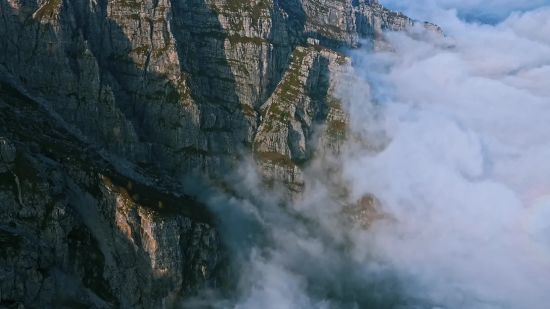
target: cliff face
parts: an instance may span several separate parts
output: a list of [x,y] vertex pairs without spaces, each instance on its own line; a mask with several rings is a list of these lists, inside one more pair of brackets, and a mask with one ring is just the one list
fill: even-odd
[[[357,46],[359,37],[377,37],[383,29],[401,30],[414,22],[404,16],[384,9],[376,2],[334,0],[330,1],[296,0],[274,1],[229,0],[221,1],[191,0],[169,1],[146,0],[102,1],[67,1],[57,0],[39,1],[1,0],[0,61],[5,79],[8,75],[11,82],[44,99],[68,122],[75,125],[90,139],[109,150],[133,162],[156,165],[173,173],[182,173],[197,170],[213,174],[235,165],[238,150],[251,148],[256,141],[267,139],[257,129],[268,124],[262,119],[262,106],[278,99],[276,91],[284,91],[284,77],[291,81],[314,75],[330,75],[345,56],[333,49],[345,46]],[[304,86],[313,87],[320,98],[328,97],[329,83],[314,85],[313,76],[308,83],[294,86],[305,92]],[[312,58],[306,71],[288,69],[301,58]],[[307,43],[312,42],[330,48],[320,54]],[[299,121],[296,115],[289,115],[287,122],[293,121]],[[322,108],[323,102],[316,102],[317,109]]]
[[128,169],[124,171],[107,160],[104,154],[91,148],[53,119],[37,104],[4,83],[0,89],[1,127],[4,136],[0,140],[0,198],[2,202],[0,210],[0,296],[3,304],[18,301],[32,308],[97,308],[125,307],[130,308],[161,308],[183,294],[217,284],[216,268],[221,259],[219,240],[209,215],[204,208],[189,197],[171,194],[161,183],[151,183],[152,176]]
[[349,58],[338,51],[344,47],[358,47],[360,37],[371,39],[375,48],[385,48],[382,30],[402,30],[414,23],[411,19],[386,9],[371,0],[0,0],[0,143],[2,154],[0,164],[0,305],[20,302],[31,307],[74,307],[78,304],[101,308],[161,308],[169,305],[173,299],[207,286],[215,287],[219,279],[217,270],[223,254],[209,214],[189,197],[174,194],[182,189],[171,184],[182,175],[201,172],[214,178],[236,166],[241,155],[253,155],[267,183],[282,184],[291,197],[300,193],[304,185],[303,167],[312,157],[338,151],[346,132],[346,116],[332,94],[338,80],[350,70]]

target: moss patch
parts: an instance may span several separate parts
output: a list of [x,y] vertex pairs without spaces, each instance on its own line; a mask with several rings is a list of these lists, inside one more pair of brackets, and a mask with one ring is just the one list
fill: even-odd
[[283,77],[276,88],[274,99],[270,104],[262,108],[261,113],[264,118],[263,123],[263,131],[270,132],[276,130],[293,116],[289,109],[291,105],[302,97],[304,94],[305,85],[300,79],[302,76],[302,69],[304,58],[308,53],[308,50],[303,48],[296,48],[292,54],[292,61]]
[[243,44],[247,44],[249,43],[257,45],[263,45],[261,44],[266,43],[268,42],[264,39],[260,37],[250,37],[235,35],[229,35],[231,36],[227,36],[227,40],[232,44],[239,44],[237,43]]
[[296,166],[296,163],[292,161],[290,157],[283,155],[279,153],[271,152],[256,152],[254,157],[258,160],[270,162],[275,164],[282,165],[290,167],[292,167]]
[[346,133],[347,124],[345,122],[338,120],[334,120],[329,122],[328,121],[326,131],[329,136],[336,137],[345,137]]
[[136,11],[136,10],[140,11],[142,6],[142,2],[141,1],[133,0],[121,0],[114,2],[117,3],[112,5],[116,5],[118,7],[128,8],[133,10]]
[[60,6],[61,4],[61,0],[49,0],[36,11],[33,15],[33,19],[36,20],[41,20],[45,17],[48,16],[53,19],[55,20],[57,18],[56,11]]
[[302,75],[301,71],[303,62],[305,57],[308,53],[308,50],[303,48],[297,48],[291,53],[292,61],[285,75],[281,81],[278,86],[277,93],[280,98],[286,99],[292,102],[297,96],[301,94],[304,87],[303,83],[299,79]]
[[123,204],[119,206],[121,210],[126,212],[132,207],[147,209],[152,214],[154,218],[161,218],[170,217],[176,215],[183,215],[202,222],[206,221],[211,222],[211,216],[203,205],[197,203],[188,196],[177,197],[148,186],[138,183],[134,183],[130,186],[128,186],[130,179],[120,175],[114,175],[108,176],[102,175],[101,178],[103,185],[112,192],[118,195],[123,200]]
[[247,16],[244,14],[248,13],[248,15],[252,20],[252,26],[257,25],[260,18],[264,16],[269,17],[269,6],[265,2],[261,1],[254,3],[249,0],[226,0],[224,5],[218,11],[223,14],[234,13],[240,13],[241,16]]
[[241,104],[241,109],[244,116],[249,117],[256,117],[256,111],[249,105],[245,104]]

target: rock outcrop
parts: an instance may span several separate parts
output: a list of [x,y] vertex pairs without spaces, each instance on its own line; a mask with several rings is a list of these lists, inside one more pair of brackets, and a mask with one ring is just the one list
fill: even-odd
[[333,93],[336,85],[351,69],[349,57],[341,51],[357,47],[367,38],[375,49],[387,48],[382,31],[400,31],[416,22],[403,15],[386,9],[373,0],[0,0],[0,245],[0,305],[37,307],[164,308],[177,298],[219,284],[219,266],[224,256],[210,214],[190,197],[181,195],[180,177],[195,173],[215,178],[237,166],[242,156],[253,156],[266,183],[284,187],[288,196],[298,196],[305,185],[304,169],[312,158],[338,152],[346,135],[346,117]]
[[218,266],[223,258],[223,252],[211,217],[202,206],[187,196],[179,196],[169,193],[169,189],[129,163],[119,162],[121,166],[128,165],[126,170],[117,167],[49,116],[39,105],[4,83],[0,91],[0,151],[3,167],[0,173],[0,304],[20,303],[30,308],[160,308],[169,306],[177,298],[206,287],[215,287],[218,283]]
[[[411,19],[382,7],[377,1],[319,0],[191,0],[112,0],[106,1],[84,0],[1,0],[0,61],[3,78],[46,100],[65,121],[76,126],[96,144],[133,162],[157,166],[173,175],[196,171],[216,175],[235,166],[242,151],[250,150],[257,141],[267,138],[259,128],[269,126],[262,117],[262,106],[279,99],[275,92],[284,88],[286,79],[305,78],[310,74],[331,75],[345,56],[336,52],[338,48],[359,46],[359,38],[372,38],[376,46],[383,45],[382,30],[402,30],[414,23]],[[289,71],[299,53],[312,53],[309,42],[324,50],[322,59],[310,63],[319,66],[306,72]],[[298,91],[323,95],[330,101],[329,83],[314,85],[313,76],[308,84],[296,85]],[[295,152],[294,158],[305,157]],[[286,173],[285,178],[295,177]],[[319,57],[312,54],[307,58]]]

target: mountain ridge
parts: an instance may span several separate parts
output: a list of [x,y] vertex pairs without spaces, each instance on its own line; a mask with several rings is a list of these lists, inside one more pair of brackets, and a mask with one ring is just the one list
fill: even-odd
[[0,0],[0,86],[1,186],[0,228],[2,249],[0,259],[0,307],[17,304],[45,308],[169,308],[176,300],[206,288],[217,288],[223,280],[224,249],[212,218],[204,206],[185,194],[180,182],[182,175],[205,175],[215,180],[238,166],[243,154],[253,157],[266,184],[281,187],[289,198],[298,197],[305,185],[304,166],[314,157],[338,151],[346,137],[346,115],[333,91],[351,70],[349,57],[341,49],[359,47],[360,39],[370,39],[373,50],[387,48],[382,31],[402,31],[416,22],[401,14],[384,9],[377,1],[349,0],[316,1],[196,0],[101,0]]

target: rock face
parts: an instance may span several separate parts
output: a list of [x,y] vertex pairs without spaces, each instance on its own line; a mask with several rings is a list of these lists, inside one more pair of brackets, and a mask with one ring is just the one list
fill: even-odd
[[187,295],[202,287],[215,287],[219,280],[218,270],[223,254],[212,219],[202,206],[185,196],[173,195],[183,190],[174,179],[196,172],[215,178],[235,167],[243,155],[253,155],[266,182],[283,186],[290,196],[299,195],[304,185],[304,167],[312,158],[338,151],[346,135],[346,115],[332,94],[337,82],[352,69],[342,49],[358,47],[362,38],[370,39],[375,49],[385,48],[383,30],[403,30],[415,22],[401,14],[387,10],[374,0],[0,0],[0,202],[0,304],[35,307],[164,308],[178,297]]
[[[312,89],[318,96],[330,97],[328,83],[317,85],[309,74],[332,75],[345,56],[335,51],[341,47],[356,47],[361,37],[372,38],[379,45],[382,30],[402,30],[414,23],[409,18],[383,8],[375,1],[257,0],[114,0],[104,1],[82,0],[1,0],[0,62],[4,77],[33,94],[46,100],[65,121],[76,126],[95,143],[116,154],[133,162],[155,165],[173,174],[197,171],[215,175],[236,165],[239,152],[253,148],[253,144],[266,139],[259,128],[269,126],[262,118],[262,108],[279,98],[274,92],[286,90],[284,78],[292,81],[302,77],[310,80],[294,87],[312,87],[298,90],[308,97]],[[305,65],[313,65],[306,71],[300,70],[288,71],[299,57],[310,59]],[[287,117],[288,125],[295,128],[298,120]],[[307,153],[299,155],[295,150],[293,159],[302,160]],[[307,41],[324,50],[321,56]],[[314,102],[310,109],[323,108],[322,103]],[[302,128],[305,140],[312,128]],[[318,110],[314,121],[322,121]],[[305,121],[304,126],[311,127],[312,121]]]
[[122,172],[95,150],[90,148],[76,136],[70,133],[37,104],[4,84],[0,96],[0,105],[2,110],[0,150],[5,168],[0,174],[0,283],[0,296],[3,302],[17,301],[32,308],[74,308],[80,306],[96,308],[160,308],[168,305],[178,297],[204,287],[217,286],[218,280],[217,268],[224,255],[211,218],[202,206],[185,196],[181,197],[168,193],[169,189],[158,183],[152,185],[147,174],[139,174],[139,170]]
[[0,304],[20,303],[32,308],[161,308],[169,306],[175,299],[205,287],[215,287],[218,283],[217,267],[222,259],[223,252],[211,217],[204,208],[189,197],[171,194],[161,183],[152,183],[153,177],[126,162],[118,161],[119,166],[127,166],[125,170],[113,165],[109,159],[83,142],[46,113],[42,107],[4,83],[0,93],[1,124],[0,152],[4,168],[0,172]]

